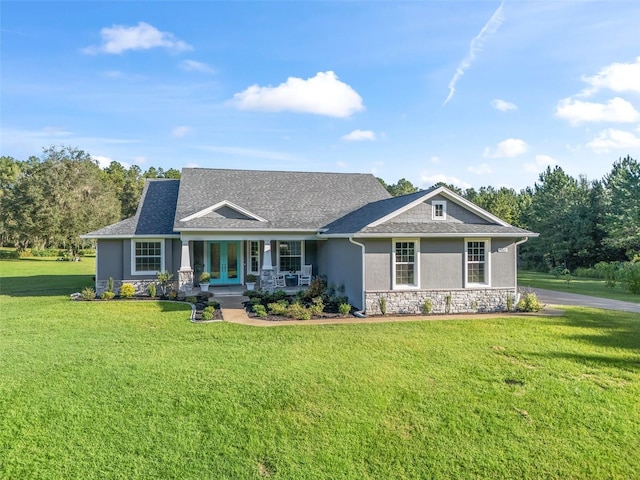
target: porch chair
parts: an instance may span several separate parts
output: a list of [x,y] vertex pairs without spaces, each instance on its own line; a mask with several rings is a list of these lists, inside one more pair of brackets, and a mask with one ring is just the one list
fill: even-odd
[[282,288],[286,287],[286,283],[285,276],[283,273],[276,273],[274,277],[273,282],[274,289]]
[[309,286],[311,281],[312,275],[312,265],[303,265],[302,268],[301,274],[299,275],[298,284],[300,286],[305,286],[303,285]]

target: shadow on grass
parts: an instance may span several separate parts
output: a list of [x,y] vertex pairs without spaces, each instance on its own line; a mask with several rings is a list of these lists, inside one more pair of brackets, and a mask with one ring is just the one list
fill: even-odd
[[79,275],[41,275],[22,277],[4,277],[0,278],[0,295],[5,295],[15,297],[29,297],[52,296],[69,295],[72,293],[82,291],[85,287],[94,287],[93,275],[87,274]]
[[[566,337],[581,343],[589,343],[598,347],[629,350],[634,351],[640,351],[640,317],[637,313],[606,311],[594,309],[572,308],[565,311],[565,316],[552,323],[564,327],[573,327],[583,330],[579,333],[571,334]],[[592,329],[593,332],[585,332],[584,329]]]
[[618,357],[605,355],[556,352],[541,353],[539,352],[531,352],[526,355],[534,357],[557,360],[568,360],[583,365],[591,367],[601,367],[614,368],[620,370],[633,371],[635,372],[640,371],[640,354],[629,358]]

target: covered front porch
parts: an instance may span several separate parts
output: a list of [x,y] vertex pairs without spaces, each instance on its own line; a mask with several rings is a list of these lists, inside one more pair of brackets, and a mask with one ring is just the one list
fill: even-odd
[[254,283],[256,288],[268,290],[283,290],[294,293],[308,285],[312,276],[318,275],[318,239],[309,235],[283,235],[276,238],[236,238],[225,236],[213,236],[183,235],[181,239],[181,260],[178,275],[179,290],[189,294],[200,291],[201,277],[209,275],[202,281],[209,285],[208,289],[219,289],[219,293],[230,292],[243,292]]

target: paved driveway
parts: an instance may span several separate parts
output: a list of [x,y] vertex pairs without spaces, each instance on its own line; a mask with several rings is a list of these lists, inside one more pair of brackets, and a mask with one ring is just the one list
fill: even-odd
[[640,313],[640,304],[628,302],[601,298],[569,293],[533,288],[531,290],[536,293],[541,303],[552,305],[567,305],[580,306]]

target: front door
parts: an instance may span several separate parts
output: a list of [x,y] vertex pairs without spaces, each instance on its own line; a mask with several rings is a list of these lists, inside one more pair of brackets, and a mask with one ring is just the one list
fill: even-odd
[[209,264],[208,268],[211,275],[211,284],[240,284],[241,244],[239,241],[216,241],[214,242],[208,242],[209,250],[208,260]]

